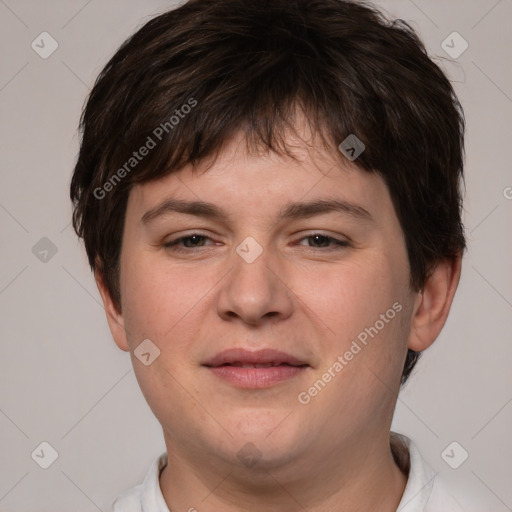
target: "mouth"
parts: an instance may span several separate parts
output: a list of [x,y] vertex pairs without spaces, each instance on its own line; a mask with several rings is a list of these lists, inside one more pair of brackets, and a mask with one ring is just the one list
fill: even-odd
[[241,362],[227,363],[223,364],[215,367],[224,366],[229,366],[245,368],[264,368],[282,366],[293,366],[297,367],[302,366],[307,366],[305,365],[295,365],[287,363],[270,362],[266,363],[251,363],[245,362],[239,361]]
[[256,351],[251,351],[239,348],[222,351],[202,365],[212,372],[215,376],[236,387],[247,389],[254,389],[267,388],[298,376],[311,366],[308,363],[290,354],[272,349],[264,349]]

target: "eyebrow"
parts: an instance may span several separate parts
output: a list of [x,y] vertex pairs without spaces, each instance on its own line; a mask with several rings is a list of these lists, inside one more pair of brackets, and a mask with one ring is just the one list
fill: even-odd
[[[323,199],[306,202],[291,202],[284,205],[278,213],[278,221],[293,219],[302,219],[333,212],[337,212],[347,214],[359,220],[372,221],[374,220],[370,213],[366,209],[359,205],[339,199]],[[178,213],[202,217],[223,222],[227,221],[229,216],[226,212],[216,205],[211,203],[200,201],[190,201],[173,198],[167,198],[159,204],[145,212],[141,218],[141,223],[146,226],[159,217],[163,216],[170,213]]]

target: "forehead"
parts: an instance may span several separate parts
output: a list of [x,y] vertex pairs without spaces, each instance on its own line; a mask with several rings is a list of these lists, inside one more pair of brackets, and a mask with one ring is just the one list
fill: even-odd
[[284,214],[283,205],[289,210],[292,203],[326,200],[342,202],[350,206],[344,211],[363,214],[371,209],[378,210],[378,206],[389,207],[391,203],[387,187],[380,176],[357,167],[356,163],[348,161],[334,150],[329,151],[316,141],[305,142],[301,138],[288,141],[292,156],[278,154],[272,151],[260,152],[250,151],[242,134],[237,134],[215,156],[195,166],[190,165],[156,180],[136,185],[130,192],[127,215],[136,211],[140,221],[145,222],[154,215],[159,205],[173,198],[197,203],[207,203],[218,207],[209,209],[203,204],[203,213],[218,217],[232,213],[238,215]]

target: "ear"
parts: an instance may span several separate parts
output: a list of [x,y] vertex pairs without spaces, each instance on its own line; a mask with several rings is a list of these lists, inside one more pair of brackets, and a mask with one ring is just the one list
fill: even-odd
[[461,272],[461,254],[456,257],[439,261],[426,282],[422,291],[418,292],[408,343],[408,348],[420,352],[430,347],[440,333],[447,319],[459,281]]
[[111,333],[116,344],[120,349],[127,352],[130,350],[127,342],[126,333],[123,314],[116,307],[106,286],[103,274],[98,266],[94,272],[95,280],[102,299],[107,319]]

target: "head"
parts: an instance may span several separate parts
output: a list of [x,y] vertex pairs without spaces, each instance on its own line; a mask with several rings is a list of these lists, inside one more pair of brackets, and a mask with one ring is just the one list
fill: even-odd
[[[152,19],[122,45],[98,77],[81,118],[82,142],[71,185],[74,228],[83,241],[104,302],[112,334],[119,347],[132,353],[147,338],[160,349],[160,356],[149,367],[132,358],[142,391],[169,436],[184,440],[195,423],[190,450],[230,444],[228,433],[275,443],[285,451],[300,440],[303,451],[314,444],[316,426],[347,433],[346,441],[360,431],[370,433],[391,420],[397,388],[407,380],[421,352],[436,339],[445,322],[458,281],[465,242],[461,219],[464,121],[462,111],[448,79],[430,58],[413,30],[403,21],[389,22],[367,4],[338,0],[276,0],[256,3],[243,0],[190,0],[179,8]],[[299,376],[263,390],[239,390],[212,375],[206,364],[220,350],[243,347],[247,349],[272,348],[293,354],[308,366]],[[353,160],[338,147],[354,134],[365,149]],[[293,399],[295,415],[272,436],[262,436],[277,425]],[[185,213],[176,211],[177,201],[197,203]],[[197,404],[210,405],[217,414],[209,415]],[[175,211],[169,208],[157,209],[172,198]],[[329,200],[338,201],[339,209],[325,207]],[[194,235],[191,246],[177,239]],[[345,365],[336,358],[351,351]],[[334,250],[325,237],[337,240]]]

